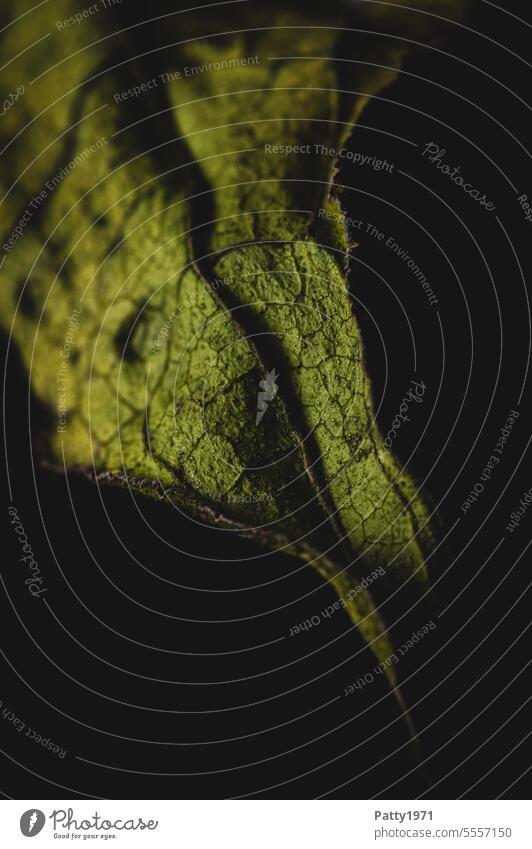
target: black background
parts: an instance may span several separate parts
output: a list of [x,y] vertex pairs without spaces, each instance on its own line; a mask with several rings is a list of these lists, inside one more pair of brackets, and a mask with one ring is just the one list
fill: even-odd
[[[438,627],[414,684],[421,703],[412,712],[420,735],[415,753],[392,696],[380,682],[354,696],[342,697],[345,686],[374,664],[356,631],[342,614],[293,639],[289,629],[334,601],[335,593],[310,569],[289,557],[263,550],[222,530],[207,530],[171,508],[114,488],[100,489],[76,474],[66,479],[43,468],[30,450],[27,382],[12,348],[9,354],[6,395],[7,450],[13,498],[47,581],[46,603],[30,598],[14,570],[18,549],[9,526],[0,606],[4,633],[0,699],[25,723],[68,750],[64,761],[30,741],[4,720],[0,725],[3,770],[0,791],[13,798],[107,797],[116,798],[302,797],[410,798],[424,793],[435,798],[525,796],[530,678],[527,655],[528,515],[512,535],[504,528],[532,479],[526,459],[529,424],[526,400],[529,329],[528,306],[518,264],[496,215],[514,244],[526,280],[529,272],[532,224],[525,222],[512,186],[532,196],[529,144],[530,108],[522,104],[530,90],[530,68],[512,54],[529,59],[530,25],[479,1],[462,26],[448,25],[437,47],[420,50],[407,59],[398,80],[370,103],[348,146],[395,163],[395,174],[378,173],[344,162],[337,178],[347,216],[371,222],[407,250],[430,280],[439,302],[432,308],[411,273],[392,252],[361,230],[351,263],[350,282],[382,430],[386,430],[412,377],[425,381],[427,392],[415,420],[401,431],[397,449],[436,504],[445,539],[431,567]],[[496,214],[481,208],[420,155],[430,140],[446,148],[446,158],[496,203]],[[521,411],[494,477],[466,516],[460,507],[482,472],[511,409]],[[347,33],[337,55],[349,57],[353,36]],[[38,427],[40,407],[31,399],[31,428]],[[416,372],[407,314],[418,351]],[[341,78],[348,89],[349,69]]]

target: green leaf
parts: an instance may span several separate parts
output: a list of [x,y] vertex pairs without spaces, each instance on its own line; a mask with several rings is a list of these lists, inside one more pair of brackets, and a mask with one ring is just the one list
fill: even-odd
[[[24,82],[25,95],[2,119],[3,246],[1,308],[30,375],[33,392],[51,411],[43,454],[59,468],[79,469],[150,496],[175,502],[208,523],[234,528],[270,547],[281,548],[311,563],[347,602],[346,610],[382,662],[394,651],[382,616],[375,608],[405,582],[414,601],[425,593],[427,553],[432,543],[427,507],[413,480],[384,448],[375,421],[361,341],[346,281],[348,244],[341,205],[332,190],[336,158],[315,151],[315,144],[339,150],[370,97],[393,79],[408,42],[354,36],[362,64],[353,64],[347,92],[337,55],[342,20],[289,13],[249,13],[245,28],[231,19],[170,18],[164,24],[162,44],[173,44],[150,62],[117,61],[122,37],[102,38],[100,14],[24,50],[49,28],[46,6],[36,9],[24,27],[16,25],[4,35],[4,55],[18,56],[4,72],[6,89]],[[435,24],[422,10],[456,13],[459,3],[419,3],[414,34],[425,37]],[[388,8],[367,10],[364,23],[404,30],[400,7]],[[257,423],[258,392],[272,370],[279,378]],[[377,566],[386,574],[364,593],[351,592]],[[306,152],[287,155],[270,151],[280,145],[298,146]],[[68,3],[56,3],[58,20],[73,13]],[[156,80],[137,95],[126,91]],[[386,674],[395,685],[393,665]]]

